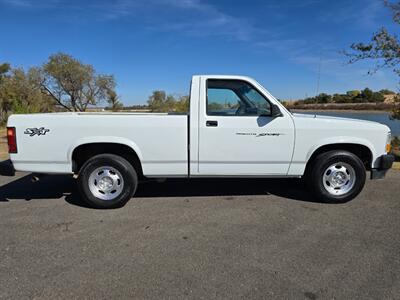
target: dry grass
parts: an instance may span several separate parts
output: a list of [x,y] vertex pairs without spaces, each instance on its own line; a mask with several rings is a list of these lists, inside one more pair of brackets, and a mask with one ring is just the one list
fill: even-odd
[[0,161],[5,160],[9,158],[8,153],[8,149],[6,141],[6,129],[4,128],[0,128]]
[[393,167],[392,165],[392,169],[396,170],[400,170],[400,162],[394,162]]

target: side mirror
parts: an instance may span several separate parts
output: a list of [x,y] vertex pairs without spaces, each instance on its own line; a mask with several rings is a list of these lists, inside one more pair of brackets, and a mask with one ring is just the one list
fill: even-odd
[[273,118],[278,117],[282,117],[283,115],[279,108],[276,104],[272,104],[271,111],[271,115]]

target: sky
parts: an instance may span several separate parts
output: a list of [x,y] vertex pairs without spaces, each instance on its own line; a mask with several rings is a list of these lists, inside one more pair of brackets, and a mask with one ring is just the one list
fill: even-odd
[[373,32],[385,25],[392,33],[398,30],[391,20],[390,12],[380,0],[274,0],[256,1],[214,0],[118,0],[114,1],[38,0],[0,0],[0,25],[1,31],[0,62],[9,62],[12,66],[26,68],[43,64],[51,54],[62,52],[72,55],[83,63],[92,64],[99,73],[114,74],[117,84],[117,91],[124,105],[144,104],[153,90],[162,89],[171,94],[188,95],[191,76],[197,74],[218,74],[247,75],[257,80],[279,99],[297,99],[316,95],[320,72],[319,92],[336,93],[369,87],[375,90],[386,88],[398,90],[398,80],[391,70],[382,70],[371,76],[366,73],[373,66],[373,62],[364,62],[353,65],[346,64],[346,59],[340,52],[354,42],[369,41]]

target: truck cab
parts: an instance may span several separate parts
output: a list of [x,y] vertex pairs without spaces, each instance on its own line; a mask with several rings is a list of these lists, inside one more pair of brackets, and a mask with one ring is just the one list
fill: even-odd
[[237,76],[195,76],[192,81],[190,104],[190,175],[195,176],[264,176],[287,175],[290,165],[294,149],[295,135],[295,126],[290,113],[271,95],[259,84],[250,78]]

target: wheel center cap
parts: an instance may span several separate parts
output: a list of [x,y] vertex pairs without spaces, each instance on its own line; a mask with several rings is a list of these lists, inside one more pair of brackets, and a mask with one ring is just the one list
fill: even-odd
[[113,181],[111,177],[105,176],[99,180],[98,185],[100,189],[108,191],[109,190],[113,187]]
[[342,172],[338,172],[336,173],[335,173],[332,179],[334,183],[341,185],[346,182],[346,177],[344,173]]

